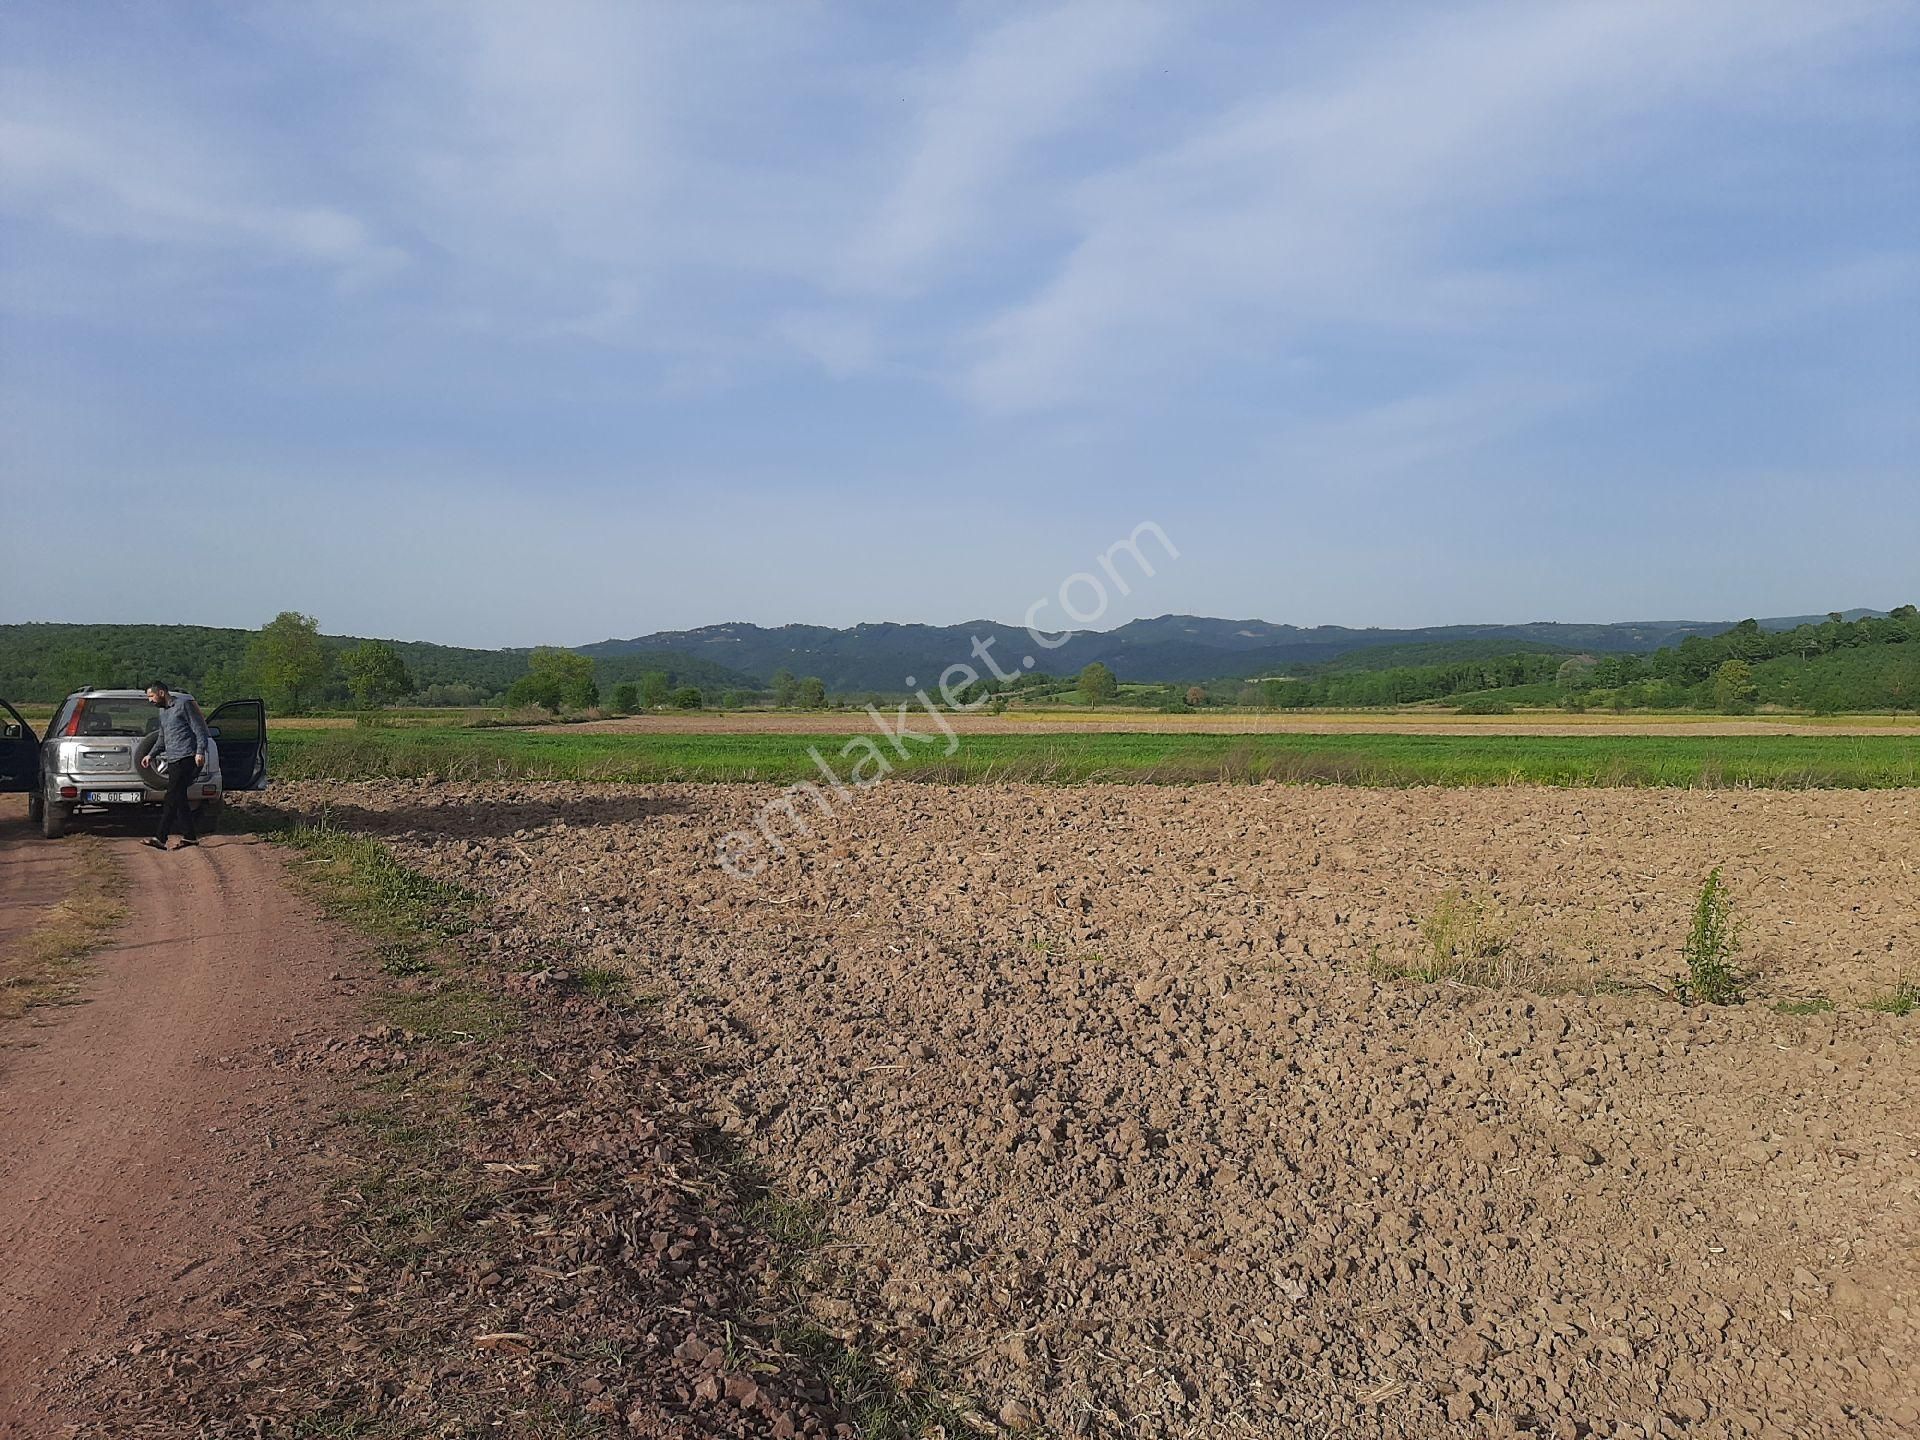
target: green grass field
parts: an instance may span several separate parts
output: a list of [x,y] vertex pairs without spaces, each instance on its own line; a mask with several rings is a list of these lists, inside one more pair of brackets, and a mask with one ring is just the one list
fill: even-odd
[[[1372,785],[1718,786],[1776,788],[1883,788],[1920,786],[1920,739],[1903,736],[1579,737],[1406,735],[986,734],[965,736],[950,758],[936,744],[908,744],[908,759],[879,742],[903,778],[938,781],[1136,782],[1263,781]],[[437,776],[444,779],[538,779],[644,782],[796,781],[822,778],[808,752],[816,746],[845,777],[854,763],[838,756],[855,729],[829,734],[585,734],[556,731],[390,730],[281,730],[273,738],[273,774],[283,779],[352,779]]]

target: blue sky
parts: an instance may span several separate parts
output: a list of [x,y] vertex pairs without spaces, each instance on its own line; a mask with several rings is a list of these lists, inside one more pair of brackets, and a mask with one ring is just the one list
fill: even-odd
[[0,13],[0,617],[253,624],[294,607],[341,631],[476,644],[567,643],[712,622],[1012,619],[1144,519],[1160,524],[1182,553],[1102,620],[1179,610],[1309,624],[1744,616],[1920,599],[1920,11],[1880,0],[1344,5],[422,4],[16,4]]

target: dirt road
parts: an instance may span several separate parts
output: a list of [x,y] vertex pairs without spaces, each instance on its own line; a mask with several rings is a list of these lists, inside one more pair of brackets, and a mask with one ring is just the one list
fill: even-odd
[[24,819],[24,804],[7,797],[12,803],[0,815],[0,951],[36,928],[48,911],[64,899],[72,882],[76,853],[75,847],[40,844],[36,833],[30,833]]
[[[44,1436],[62,1421],[94,1419],[62,1408],[60,1376],[70,1355],[107,1352],[128,1328],[189,1316],[249,1254],[249,1248],[301,1187],[282,1183],[324,1102],[310,1082],[276,1068],[274,1056],[337,1016],[345,1004],[332,940],[309,907],[287,893],[275,854],[247,837],[215,837],[196,851],[157,853],[128,835],[111,840],[126,873],[130,915],[114,944],[96,955],[81,1005],[36,1013],[0,1032],[0,1437]],[[0,859],[9,881],[0,892],[0,933],[18,924],[18,911],[57,889],[57,846],[27,838],[23,807],[13,802],[0,815]]]

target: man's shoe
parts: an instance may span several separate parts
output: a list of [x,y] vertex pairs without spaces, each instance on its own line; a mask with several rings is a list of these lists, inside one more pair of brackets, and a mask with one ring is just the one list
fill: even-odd
[[142,842],[146,846],[164,851],[168,848],[165,841],[155,838],[149,837]]
[[197,838],[191,837],[182,837],[177,848],[198,847],[200,843]]

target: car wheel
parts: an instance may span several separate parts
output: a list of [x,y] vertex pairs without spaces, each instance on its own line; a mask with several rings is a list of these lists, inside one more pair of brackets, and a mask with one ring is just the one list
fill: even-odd
[[218,832],[224,806],[223,798],[217,797],[203,800],[196,810],[196,830],[199,835],[210,835]]
[[42,812],[45,804],[44,797],[38,789],[29,794],[27,803],[28,819],[31,824],[39,824],[42,819]]
[[49,839],[58,839],[64,835],[72,812],[70,807],[56,803],[42,801],[40,824],[43,837]]

